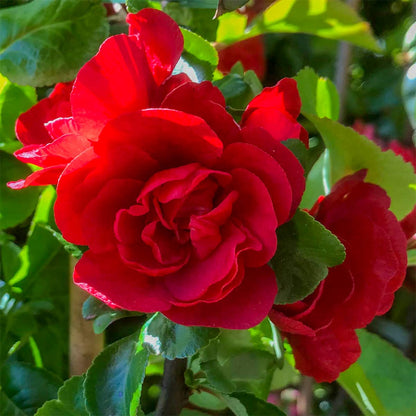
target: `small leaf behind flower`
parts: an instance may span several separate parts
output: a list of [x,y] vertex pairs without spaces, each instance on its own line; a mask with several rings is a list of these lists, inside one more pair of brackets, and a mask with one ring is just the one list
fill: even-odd
[[192,355],[200,349],[208,344],[211,339],[217,337],[219,333],[219,328],[193,327],[185,326],[174,323],[161,314],[157,313],[143,326],[143,346],[151,353],[157,355],[161,355],[166,358],[171,360],[177,358],[184,358]]
[[343,262],[345,258],[345,250],[339,239],[305,211],[298,210],[290,222],[278,228],[278,249],[270,264],[276,273],[279,290],[274,303],[279,304],[293,303],[304,298],[314,291],[317,286],[328,275],[328,267],[332,267]]

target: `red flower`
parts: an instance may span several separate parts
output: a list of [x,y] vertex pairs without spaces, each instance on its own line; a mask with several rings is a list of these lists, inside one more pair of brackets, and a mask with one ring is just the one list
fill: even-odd
[[252,70],[258,75],[259,79],[263,79],[265,74],[266,68],[265,48],[263,41],[263,36],[257,36],[241,41],[237,42],[229,46],[224,47],[218,46],[218,51],[219,59],[218,70],[224,74],[228,74],[235,63],[239,61],[241,62],[245,70]]
[[[59,89],[20,118],[19,123],[25,126],[28,139],[18,156],[45,168],[16,187],[58,181],[55,214],[57,224],[67,241],[90,247],[77,264],[74,276],[75,283],[111,306],[146,312],[161,311],[172,320],[187,325],[217,326],[231,328],[246,328],[257,324],[268,314],[277,291],[275,276],[267,263],[276,251],[276,227],[289,219],[298,205],[305,186],[302,167],[293,154],[279,141],[297,137],[307,143],[307,133],[297,122],[301,104],[295,80],[285,79],[272,88],[267,88],[249,104],[239,126],[226,111],[224,96],[210,82],[192,83],[185,74],[171,75],[182,51],[183,40],[177,25],[160,11],[146,9],[135,15],[129,15],[130,35],[117,35],[106,40],[95,57],[85,64],[76,78],[69,97],[63,94],[57,99]],[[54,107],[65,104],[65,113]],[[42,136],[32,137],[37,130],[42,131]]]
[[82,67],[73,83],[57,84],[52,94],[21,115],[16,124],[16,135],[25,146],[14,154],[19,160],[44,168],[35,172],[24,180],[9,183],[10,188],[19,189],[32,185],[56,184],[62,171],[73,158],[86,149],[91,146],[91,142],[96,141],[101,130],[107,121],[125,113],[151,107],[158,107],[168,92],[189,79],[185,74],[171,75],[183,49],[183,38],[179,29],[175,22],[161,11],[146,9],[135,15],[129,15],[127,19],[130,26],[130,35],[122,34],[110,37],[102,44],[98,54]]
[[341,372],[347,369],[360,356],[360,347],[354,329],[364,327],[371,322],[374,317],[386,313],[391,307],[395,292],[401,285],[405,276],[407,259],[406,252],[406,238],[396,218],[389,210],[390,200],[382,188],[376,185],[364,182],[365,171],[360,171],[339,181],[328,196],[317,202],[310,213],[339,238],[346,248],[346,258],[343,264],[329,269],[328,275],[313,293],[301,301],[287,305],[275,305],[270,313],[271,320],[278,326],[293,348],[297,368],[303,373],[313,377],[319,382],[335,380]]

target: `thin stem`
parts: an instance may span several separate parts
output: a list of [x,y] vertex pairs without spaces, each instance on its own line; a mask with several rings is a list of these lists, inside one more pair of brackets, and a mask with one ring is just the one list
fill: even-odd
[[170,360],[166,359],[164,365],[164,370],[160,395],[155,414],[155,416],[175,416],[179,415],[181,411],[186,404],[189,395],[189,391],[185,383],[184,375],[187,365],[187,359],[178,359]]
[[[352,52],[352,46],[348,43],[344,42],[340,42],[337,55],[336,68],[335,84],[337,88],[339,94],[340,102],[340,106],[339,121],[344,122],[346,111],[346,101],[349,78],[349,67],[351,62]],[[358,10],[360,0],[347,0],[347,4],[354,10]]]

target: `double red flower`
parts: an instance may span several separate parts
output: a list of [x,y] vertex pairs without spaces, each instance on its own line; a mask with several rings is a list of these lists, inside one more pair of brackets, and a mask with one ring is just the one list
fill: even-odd
[[59,85],[52,95],[20,117],[17,129],[18,136],[27,145],[16,154],[21,159],[44,168],[13,187],[58,182],[55,215],[58,226],[68,241],[90,247],[76,266],[74,280],[78,285],[111,306],[146,312],[161,311],[173,321],[184,324],[238,328],[248,328],[260,322],[270,310],[277,291],[276,278],[267,263],[276,251],[276,227],[289,219],[298,205],[304,189],[303,169],[293,154],[280,141],[296,137],[307,143],[307,133],[296,120],[301,104],[294,79],[283,79],[275,87],[266,89],[248,105],[239,126],[227,112],[221,92],[209,82],[194,83],[184,74],[171,75],[183,49],[183,38],[177,25],[166,15],[156,10],[146,9],[135,15],[129,15],[130,35],[117,35],[106,40],[97,55],[81,68],[72,87]]
[[304,374],[312,376],[319,382],[335,380],[341,372],[347,369],[360,356],[360,348],[355,329],[364,327],[370,323],[375,316],[384,314],[391,308],[395,291],[401,286],[405,276],[407,260],[406,251],[406,238],[396,217],[389,211],[390,199],[382,188],[376,185],[364,182],[365,171],[360,171],[339,181],[329,195],[317,202],[311,211],[315,218],[340,239],[346,250],[346,257],[344,263],[329,269],[328,275],[313,293],[306,298],[291,305],[275,305],[270,313],[270,318],[281,330],[292,346],[297,368]]

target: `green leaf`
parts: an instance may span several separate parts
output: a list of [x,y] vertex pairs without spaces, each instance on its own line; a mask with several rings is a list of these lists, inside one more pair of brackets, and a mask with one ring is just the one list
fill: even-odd
[[86,405],[87,409],[91,416],[118,415],[135,416],[137,413],[142,414],[140,408],[140,397],[149,353],[143,348],[139,339],[139,334],[135,333],[114,343],[109,346],[96,358],[86,374],[85,384],[84,382]]
[[337,380],[357,404],[365,416],[383,415],[406,416],[414,416],[416,409],[416,376],[416,366],[398,350],[376,335],[359,329],[358,334],[362,351],[360,359],[344,372],[340,376]]
[[11,82],[0,74],[0,148],[2,148],[5,142],[15,141],[15,123],[19,115],[27,110],[36,103],[37,98],[35,89],[29,86],[20,86]]
[[19,161],[13,156],[1,151],[0,152],[0,229],[12,227],[22,222],[32,213],[36,206],[39,194],[39,190],[33,187],[28,189],[18,190],[13,190],[7,187],[6,182],[17,180],[27,176],[32,172],[28,166]]
[[226,12],[232,11],[237,9],[245,5],[250,0],[218,0],[218,4],[217,9],[216,16],[219,16]]
[[47,224],[40,224],[40,226],[51,233],[51,234],[62,246],[70,255],[77,259],[81,258],[85,249],[84,247],[77,246],[65,240],[60,232],[57,231]]
[[326,176],[328,169],[327,164],[329,162],[325,163],[329,157],[327,156],[328,152],[325,150],[320,156],[311,169],[307,177],[305,191],[302,197],[302,200],[300,204],[300,208],[304,209],[305,208],[310,209],[321,195],[325,195],[329,192],[327,180]]
[[340,0],[318,0],[314,1],[304,0],[280,0],[269,7],[263,14],[258,16],[247,29],[247,16],[241,15],[235,12],[225,14],[219,18],[220,22],[217,33],[217,42],[231,43],[265,33],[305,33],[330,39],[347,41],[353,44],[380,53],[380,48],[372,33],[369,23],[362,20],[354,10]]
[[93,325],[94,332],[98,334],[102,333],[109,325],[119,319],[126,318],[124,317],[139,316],[143,314],[137,312],[133,312],[121,309],[115,309],[111,308],[93,296],[89,296],[83,305],[82,310],[82,314],[85,320],[94,320]]
[[391,199],[391,211],[400,219],[407,215],[413,208],[416,203],[416,176],[410,163],[405,163],[401,157],[396,155],[391,151],[382,151],[379,146],[350,128],[328,119],[321,119],[307,113],[303,114],[312,122],[321,134],[329,153],[329,177],[332,185],[343,177],[361,169],[368,169],[366,181],[378,185],[384,189]]
[[[236,392],[227,397],[229,398],[224,397],[231,405],[230,408],[234,413],[237,416],[265,415],[270,416],[285,416],[285,413],[278,408],[272,404],[260,399],[253,395],[248,393],[240,392]],[[238,406],[235,401],[236,399],[241,406]],[[231,403],[230,398],[234,401]],[[241,405],[244,409],[242,411]]]
[[327,276],[328,268],[342,263],[345,258],[345,250],[339,239],[306,212],[298,210],[290,222],[278,228],[278,239],[279,243],[277,251],[270,263],[276,274],[279,290],[275,300],[275,304],[287,304],[303,299],[315,290],[319,283]]
[[239,62],[234,65],[229,74],[222,78],[214,81],[214,85],[220,89],[225,98],[227,106],[230,106],[230,112],[237,116],[241,116],[247,105],[252,99],[262,91],[263,87],[260,81],[254,71],[250,70],[244,73],[244,69],[241,63]]
[[83,385],[85,377],[84,375],[80,376],[74,376],[67,380],[65,382],[62,387],[58,391],[58,399],[48,401],[37,411],[36,416],[90,416],[86,409],[85,404],[84,390]]
[[238,391],[250,392],[262,399],[266,399],[269,392],[274,371],[278,364],[278,360],[275,353],[273,342],[273,335],[269,321],[265,319],[262,323],[247,331],[237,330],[222,330],[220,336],[209,344],[206,348],[202,349],[198,359],[201,370],[205,373],[206,379],[202,381],[203,385],[226,394]]
[[58,390],[62,383],[60,379],[53,374],[45,370],[31,366],[31,365],[15,361],[9,361],[1,369],[1,390],[14,404],[18,408],[28,415],[33,415],[40,406],[46,401],[56,398]]
[[197,34],[181,27],[181,31],[184,38],[184,51],[183,56],[192,66],[196,66],[203,75],[203,79],[207,80],[211,80],[214,72],[218,64],[218,54],[215,48],[206,40]]
[[201,348],[207,345],[211,340],[219,335],[219,329],[215,328],[197,327],[190,327],[177,324],[171,321],[158,312],[144,325],[143,332],[143,345],[151,354],[161,355],[166,358],[171,360],[175,358],[183,358],[191,356]]
[[[47,187],[39,198],[39,202],[34,215],[26,244],[19,253],[19,267],[11,278],[8,283],[13,286],[17,284],[23,287],[26,287],[33,283],[40,272],[41,273],[43,268],[51,261],[61,248],[60,244],[50,232],[45,229],[43,224],[53,222],[53,205],[56,195],[55,191],[53,187]],[[18,193],[23,191],[12,191]]]
[[319,158],[324,151],[325,147],[322,141],[315,137],[312,137],[309,141],[309,148],[307,149],[303,142],[297,139],[289,139],[282,142],[297,158],[302,165],[304,169],[305,175],[308,175],[312,168]]
[[[160,1],[142,0],[126,0],[126,4],[128,12],[131,13],[136,13],[144,8],[150,7],[152,8],[156,8],[160,10],[161,10],[161,6]],[[114,3],[115,3],[119,2],[115,0]]]
[[36,0],[24,5],[0,10],[0,25],[2,32],[0,39],[0,65],[1,71],[10,81],[23,85],[29,85],[37,87],[72,80],[81,66],[97,52],[100,45],[108,35],[108,25],[105,15],[105,10],[100,0]]
[[408,267],[412,266],[416,266],[416,249],[412,249],[407,251]]
[[294,78],[297,82],[298,89],[302,99],[302,113],[305,113],[317,116],[321,118],[326,117],[333,120],[337,120],[339,115],[339,97],[335,85],[328,79],[323,77],[319,77],[312,68],[307,67],[298,72],[298,73]]

